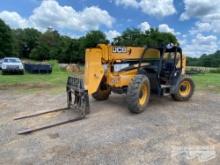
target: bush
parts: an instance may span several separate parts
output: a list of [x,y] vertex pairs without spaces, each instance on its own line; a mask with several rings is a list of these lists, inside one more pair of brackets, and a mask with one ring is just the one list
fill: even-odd
[[220,73],[220,68],[218,68],[216,69],[210,70],[210,73]]
[[48,62],[52,67],[53,72],[59,72],[63,71],[60,67],[57,60],[49,60]]
[[204,67],[189,67],[189,65],[186,69],[186,73],[189,74],[195,74],[206,73],[210,72]]

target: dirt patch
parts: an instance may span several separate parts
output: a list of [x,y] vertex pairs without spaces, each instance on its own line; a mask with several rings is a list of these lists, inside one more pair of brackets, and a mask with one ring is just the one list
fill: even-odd
[[[28,120],[14,121],[11,119],[21,114],[27,114],[42,110],[46,110],[65,107],[66,105],[65,89],[55,95],[46,90],[36,93],[16,93],[15,90],[0,90],[0,164],[90,164],[154,164],[219,164],[220,158],[220,94],[215,94],[210,92],[196,91],[194,97],[188,102],[175,102],[169,97],[162,97],[152,96],[148,107],[144,113],[137,115],[131,114],[127,109],[125,101],[125,96],[112,94],[107,101],[99,102],[90,98],[91,112],[86,119],[76,122],[44,130],[27,135],[17,135],[17,131],[21,129],[44,124],[50,122],[59,121],[72,116],[71,111],[57,113],[53,115],[47,115],[43,117],[36,117]],[[177,153],[182,148],[184,153]]]
[[58,138],[59,137],[59,133],[51,133],[47,135],[52,139]]
[[7,90],[15,88],[24,89],[46,89],[54,87],[54,86],[50,84],[40,83],[29,84],[31,83],[27,84],[12,84],[4,85],[0,85],[0,90]]

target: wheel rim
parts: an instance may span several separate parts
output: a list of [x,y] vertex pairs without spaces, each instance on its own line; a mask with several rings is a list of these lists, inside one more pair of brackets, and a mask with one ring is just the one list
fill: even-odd
[[182,81],[180,84],[179,88],[179,92],[181,96],[185,97],[189,95],[191,91],[191,85],[189,81],[185,80],[186,81]]
[[148,90],[146,84],[143,84],[140,89],[139,102],[140,105],[144,105],[146,101],[148,93]]

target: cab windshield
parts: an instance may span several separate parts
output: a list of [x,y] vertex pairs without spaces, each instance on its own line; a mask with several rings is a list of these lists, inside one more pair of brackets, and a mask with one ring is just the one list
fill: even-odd
[[4,62],[7,63],[20,63],[20,60],[16,59],[4,59]]

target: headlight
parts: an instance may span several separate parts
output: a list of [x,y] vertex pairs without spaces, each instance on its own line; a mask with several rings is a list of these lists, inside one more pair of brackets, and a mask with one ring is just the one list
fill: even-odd
[[23,70],[21,69],[23,69],[23,65],[19,65],[19,69]]
[[6,69],[8,67],[4,64],[2,64],[2,69]]

